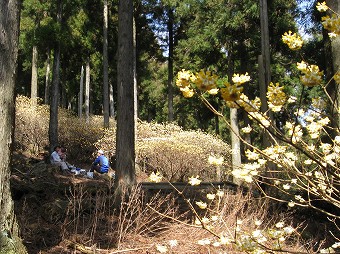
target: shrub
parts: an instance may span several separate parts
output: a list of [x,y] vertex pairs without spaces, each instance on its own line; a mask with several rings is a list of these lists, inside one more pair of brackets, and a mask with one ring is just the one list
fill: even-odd
[[[207,134],[201,131],[185,131],[175,124],[163,124],[139,122],[137,126],[136,157],[136,161],[139,167],[139,174],[145,173],[149,174],[154,171],[159,171],[171,181],[187,181],[190,176],[195,175],[199,175],[207,181],[216,180],[216,168],[208,163],[208,157],[211,155],[224,157],[224,171],[222,175],[222,179],[227,179],[231,162],[230,149],[229,145],[224,142],[213,135]],[[111,129],[104,132],[104,137],[96,142],[95,147],[104,149],[112,157],[115,152],[115,130]]]

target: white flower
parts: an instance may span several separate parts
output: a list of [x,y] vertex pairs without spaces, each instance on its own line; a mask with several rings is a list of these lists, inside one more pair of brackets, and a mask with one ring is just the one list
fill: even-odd
[[162,245],[157,245],[156,247],[158,252],[162,253],[166,253],[168,250],[166,246]]
[[243,127],[241,130],[243,133],[248,134],[252,131],[252,129],[249,125],[249,123],[247,127]]
[[227,237],[221,236],[220,239],[220,243],[224,245],[227,245],[231,243],[233,241],[231,239]]
[[340,242],[337,242],[333,244],[332,247],[333,248],[340,248]]
[[224,191],[222,190],[218,190],[216,194],[218,197],[223,197],[224,195]]
[[203,202],[199,201],[196,201],[196,205],[200,207],[198,208],[205,209],[207,208],[207,204]]
[[178,245],[178,241],[176,239],[174,240],[169,240],[169,244],[171,248],[176,247]]
[[203,216],[202,221],[204,224],[208,224],[210,221],[210,219],[206,217],[204,217]]
[[197,243],[200,245],[208,245],[212,242],[208,239],[200,239],[202,240],[198,240]]
[[252,232],[252,235],[254,238],[258,238],[262,236],[262,234],[261,230],[256,230]]
[[260,220],[255,220],[255,222],[254,222],[256,226],[260,226],[262,223],[262,221]]
[[304,198],[301,197],[301,195],[295,195],[295,199],[299,201],[300,202],[305,202]]
[[207,195],[207,199],[211,200],[215,199],[215,196],[217,195],[209,193]]
[[275,180],[274,183],[274,185],[279,185],[281,182],[279,180]]
[[286,226],[288,227],[284,227],[283,230],[285,234],[292,234],[294,232],[294,228],[290,226]]
[[280,236],[278,240],[281,242],[285,241],[285,237],[281,236],[281,238]]
[[278,224],[277,222],[275,226],[278,228],[282,228],[284,226],[284,222],[278,222]]
[[310,159],[308,159],[304,161],[304,164],[307,165],[311,165],[313,161]]
[[288,190],[292,187],[288,184],[284,184],[283,187],[283,189]]
[[215,247],[220,247],[221,245],[221,243],[219,242],[214,242],[212,245]]
[[201,183],[201,180],[197,179],[199,178],[198,174],[196,177],[190,177],[189,180],[189,184],[193,186],[198,185]]
[[212,216],[211,217],[212,222],[213,221],[217,221],[218,220],[218,216],[214,215]]
[[297,98],[294,96],[290,96],[287,101],[288,103],[292,103],[296,102]]
[[149,180],[152,182],[158,183],[159,182],[162,180],[162,175],[161,177],[160,172],[156,172],[155,174],[153,171],[149,177]]
[[288,203],[289,208],[290,207],[294,207],[295,206],[295,202],[291,201],[289,202]]
[[209,164],[217,166],[222,165],[224,161],[224,158],[222,156],[218,158],[213,156],[209,156],[208,160]]

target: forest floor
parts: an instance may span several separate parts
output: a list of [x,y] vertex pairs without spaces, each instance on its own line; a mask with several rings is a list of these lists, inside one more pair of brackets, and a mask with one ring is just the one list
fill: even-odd
[[89,179],[84,176],[64,173],[57,167],[45,163],[43,158],[29,158],[21,154],[15,154],[13,160],[15,163],[12,171],[11,182],[12,195],[15,205],[15,211],[21,232],[21,236],[27,248],[29,254],[40,253],[78,253],[70,248],[70,243],[64,240],[69,237],[65,231],[66,227],[65,220],[69,213],[68,207],[72,197],[72,193],[76,186],[83,186],[88,191],[98,191],[102,188],[107,188],[110,180],[107,178],[96,175],[93,179]]
[[[144,214],[145,218],[141,217],[131,223],[112,211],[113,179],[105,175],[95,175],[93,180],[80,175],[62,173],[59,168],[44,162],[43,158],[33,158],[20,154],[14,154],[13,159],[11,182],[12,194],[15,206],[15,211],[21,232],[21,236],[29,254],[90,254],[136,253],[145,254],[160,253],[157,249],[157,242],[164,242],[174,238],[183,240],[183,246],[172,249],[170,253],[218,253],[192,243],[205,236],[200,231],[180,225],[172,224],[164,234],[158,227],[168,227],[161,217],[157,217],[157,212],[150,210]],[[312,240],[320,243],[325,241],[325,235],[321,232],[327,232],[329,225],[323,221],[317,223],[311,214],[303,212],[298,215],[300,220],[306,220],[309,230],[304,231],[304,235],[309,232]],[[134,210],[135,203],[129,208],[131,214],[142,215],[143,211]],[[159,208],[169,205],[172,201],[165,199],[159,203]],[[222,253],[243,253],[231,250]],[[86,169],[90,165],[76,165]],[[152,234],[141,233],[147,229],[150,233],[154,230]],[[157,221],[154,225],[148,223],[154,219]],[[134,203],[139,202],[137,197]],[[320,232],[319,237],[315,232]],[[308,223],[309,219],[313,223]]]
[[[157,253],[157,242],[168,241],[164,238],[177,236],[185,241],[188,234],[181,226],[181,233],[173,233],[178,229],[177,225],[172,226],[174,231],[166,236],[157,228],[165,226],[160,216],[155,216],[150,212],[141,216],[140,221],[134,220],[132,225],[126,220],[113,212],[110,196],[113,192],[113,180],[106,175],[96,174],[92,180],[80,175],[62,173],[59,168],[44,162],[43,158],[31,158],[21,154],[14,154],[11,179],[11,186],[17,220],[20,228],[21,236],[29,254],[71,254],[135,253],[146,254]],[[174,250],[170,253],[207,253],[206,250],[200,250],[201,246],[189,246]],[[143,211],[133,209],[138,209],[137,198],[135,203],[126,209],[132,209],[132,213],[143,213]],[[151,235],[139,233],[146,229],[151,232],[153,226],[156,232]],[[170,206],[165,198],[160,205]],[[90,165],[77,165],[87,170]],[[156,217],[155,224],[147,225]],[[191,229],[191,234],[196,234]],[[119,220],[124,222],[119,224]]]

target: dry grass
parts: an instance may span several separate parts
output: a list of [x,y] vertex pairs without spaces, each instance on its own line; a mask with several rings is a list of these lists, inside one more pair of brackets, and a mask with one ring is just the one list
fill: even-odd
[[[135,253],[160,253],[159,248],[167,248],[169,253],[245,253],[245,243],[244,238],[252,235],[255,230],[260,229],[268,233],[278,221],[291,221],[291,218],[281,214],[276,216],[268,215],[268,205],[263,199],[256,199],[249,194],[244,195],[240,192],[224,192],[223,196],[212,201],[204,200],[209,202],[206,210],[200,210],[189,195],[174,192],[169,194],[159,193],[151,195],[137,186],[130,192],[129,199],[123,201],[119,212],[112,209],[113,200],[112,196],[108,191],[100,190],[95,193],[84,191],[80,185],[77,190],[69,193],[69,209],[64,223],[63,238],[74,241],[84,248],[96,249],[96,253],[118,253],[122,252]],[[288,241],[282,242],[280,248],[286,251],[294,251],[307,252],[297,234],[291,236]],[[195,223],[196,214],[203,218],[211,218],[215,215],[219,218],[203,227]],[[269,248],[277,248],[277,239],[272,238],[263,244]],[[217,246],[221,236],[231,239],[231,243]],[[193,210],[188,209],[188,205],[184,205],[178,199],[184,197],[192,206]],[[259,220],[263,222],[258,227],[254,222]],[[201,197],[203,201],[206,192],[202,192]],[[203,244],[202,240],[206,242],[210,244]],[[237,223],[242,220],[242,224]],[[248,250],[249,254],[253,252]]]

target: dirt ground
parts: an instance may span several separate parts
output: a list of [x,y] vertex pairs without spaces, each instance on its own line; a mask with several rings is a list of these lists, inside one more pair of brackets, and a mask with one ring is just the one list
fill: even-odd
[[[29,254],[93,254],[136,253],[145,254],[160,253],[156,250],[157,242],[167,241],[176,235],[176,239],[182,239],[185,249],[172,250],[172,253],[215,253],[200,246],[192,244],[188,240],[199,237],[200,231],[187,230],[182,226],[180,231],[174,227],[173,231],[168,231],[165,236],[157,232],[149,237],[142,237],[136,230],[138,222],[134,222],[132,233],[128,234],[124,229],[117,227],[119,219],[113,209],[113,179],[105,175],[95,175],[93,180],[80,175],[62,173],[59,168],[44,162],[43,158],[30,158],[20,154],[14,154],[13,159],[11,182],[12,194],[15,206],[15,211],[21,232],[21,236]],[[317,222],[319,217],[309,211],[303,211],[297,215],[300,221],[304,221],[304,225],[308,225],[309,230],[305,230],[304,234],[308,233],[307,238],[313,239],[320,238],[315,242],[322,243],[327,239],[324,234],[329,227],[329,223],[322,221]],[[140,228],[147,228],[151,233],[152,229],[146,222]],[[152,221],[154,216],[146,217],[146,220]],[[81,165],[82,168],[89,168],[89,165]],[[229,254],[242,252],[227,251]],[[124,235],[124,242],[119,238]],[[125,225],[128,230],[130,225]]]
[[[20,228],[21,232],[21,236],[27,248],[29,254],[40,253],[75,253],[73,243],[67,240],[75,240],[77,236],[72,236],[68,234],[69,224],[73,224],[69,220],[74,217],[69,209],[74,208],[74,202],[77,202],[75,195],[86,195],[94,196],[99,192],[109,193],[112,188],[113,180],[106,175],[105,176],[95,175],[94,179],[89,179],[84,176],[64,173],[57,167],[45,163],[43,158],[28,158],[19,154],[15,154],[13,160],[11,183],[12,195],[15,205],[15,210]],[[86,213],[82,214],[80,219],[86,219]],[[82,190],[82,194],[78,194],[79,190]],[[83,213],[86,208],[82,208]]]

